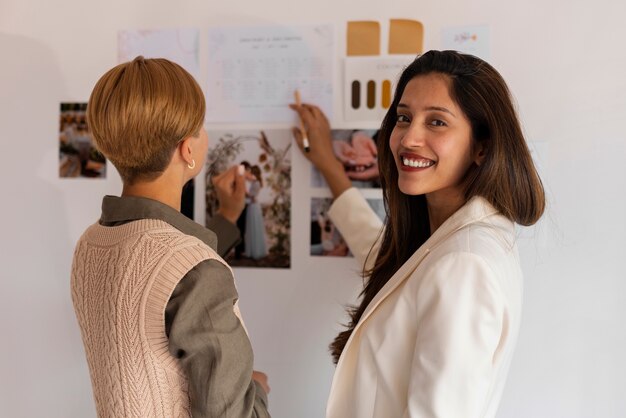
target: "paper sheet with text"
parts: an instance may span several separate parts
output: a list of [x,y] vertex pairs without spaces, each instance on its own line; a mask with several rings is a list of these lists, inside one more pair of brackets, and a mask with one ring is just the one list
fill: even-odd
[[287,27],[280,26],[253,27],[210,28],[208,42],[209,54],[208,58],[207,107],[207,123],[295,123],[295,114],[287,105],[294,102],[294,91],[298,89],[304,102],[317,104],[332,121],[334,33],[332,24],[309,26]]

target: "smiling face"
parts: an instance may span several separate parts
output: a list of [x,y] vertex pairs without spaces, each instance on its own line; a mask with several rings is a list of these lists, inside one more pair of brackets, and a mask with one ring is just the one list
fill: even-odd
[[438,205],[457,206],[464,201],[462,182],[468,169],[479,158],[474,149],[470,122],[449,94],[449,79],[442,74],[432,73],[415,77],[407,84],[397,108],[397,119],[390,138],[390,146],[398,171],[398,186],[401,192],[408,195],[418,195],[425,194],[429,205],[436,201]]

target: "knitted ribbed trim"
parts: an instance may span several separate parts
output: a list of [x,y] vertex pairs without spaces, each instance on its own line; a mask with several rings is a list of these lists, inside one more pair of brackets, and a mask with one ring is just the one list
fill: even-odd
[[172,252],[168,258],[164,260],[162,268],[155,269],[160,273],[155,277],[151,277],[148,283],[150,291],[145,294],[142,303],[142,310],[145,314],[145,330],[147,341],[160,362],[169,367],[174,367],[175,359],[169,352],[168,348],[169,342],[165,332],[165,309],[178,282],[194,267],[202,261],[213,259],[221,261],[219,257],[212,249],[193,237],[189,237],[185,245],[181,245],[180,250]]
[[95,223],[88,228],[82,236],[93,245],[94,240],[102,246],[109,246],[118,244],[120,241],[125,240],[132,236],[144,233],[148,231],[155,232],[160,229],[165,230],[176,230],[170,225],[163,221],[155,219],[144,219],[130,222],[117,226],[105,226]]

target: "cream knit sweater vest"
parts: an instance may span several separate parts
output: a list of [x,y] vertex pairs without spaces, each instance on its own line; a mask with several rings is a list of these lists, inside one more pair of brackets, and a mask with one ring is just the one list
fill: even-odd
[[[98,417],[159,417],[166,418],[190,416],[187,380],[176,359],[168,352],[168,341],[165,331],[164,312],[173,290],[186,273],[203,260],[214,259],[224,262],[211,248],[195,237],[184,234],[163,221],[155,220],[141,220],[114,227],[106,227],[96,224],[88,228],[78,242],[75,251],[71,277],[72,297],[82,336],[90,372]],[[239,316],[237,307],[234,312]]]

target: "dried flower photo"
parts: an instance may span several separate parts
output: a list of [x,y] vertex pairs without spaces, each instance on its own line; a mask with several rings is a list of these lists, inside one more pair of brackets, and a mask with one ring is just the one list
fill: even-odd
[[246,207],[237,222],[243,241],[224,258],[232,266],[282,268],[289,268],[291,263],[291,161],[290,154],[292,135],[291,130],[271,130],[269,131],[218,131],[209,132],[210,146],[208,153],[206,176],[206,219],[210,219],[218,208],[218,203],[213,185],[210,179],[213,175],[222,172],[232,165],[241,164],[246,167]]

